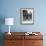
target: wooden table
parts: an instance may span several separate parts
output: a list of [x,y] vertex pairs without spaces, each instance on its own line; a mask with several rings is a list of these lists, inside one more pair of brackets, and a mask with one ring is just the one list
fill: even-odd
[[25,35],[26,32],[11,32],[11,35],[8,35],[6,31],[4,34],[4,46],[43,46],[43,35],[39,32],[34,32],[32,33],[37,33],[39,35]]

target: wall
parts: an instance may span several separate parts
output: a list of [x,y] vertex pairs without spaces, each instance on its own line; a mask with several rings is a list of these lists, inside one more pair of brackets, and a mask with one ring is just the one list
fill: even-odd
[[[42,32],[43,30],[46,31],[46,30],[45,26],[46,28],[45,24],[46,26],[46,20],[45,22],[46,18],[46,8],[45,10],[46,6],[45,8],[46,2],[45,0],[18,0],[20,1],[16,0],[1,0],[1,13],[0,18],[3,17],[1,18],[6,17],[4,18],[9,17],[13,17],[15,19],[15,23],[14,26],[11,27],[11,31],[40,31]],[[32,25],[24,25],[20,24],[20,8],[34,8],[34,24]],[[7,31],[8,27],[7,26],[3,24],[1,27],[2,32],[3,32]],[[7,27],[7,28],[6,29],[6,27]],[[20,30],[18,30],[18,29],[19,29]],[[45,29],[45,30],[44,30],[44,29]]]
[[[0,18],[3,19],[7,17],[13,17],[15,19],[15,23],[14,26],[11,27],[11,32],[28,32],[26,31],[32,32],[30,31],[34,32],[38,31],[42,32],[44,36],[44,40],[45,40],[46,40],[45,37],[46,39],[45,35],[46,37],[46,0],[0,0],[0,5],[1,3],[0,8]],[[34,24],[32,25],[24,25],[20,24],[20,8],[34,8]],[[0,32],[6,32],[7,31],[8,33],[8,25],[7,27],[4,23],[2,24],[1,22],[0,26],[1,24],[0,28]],[[45,46],[46,42],[44,41],[45,45],[44,43]]]

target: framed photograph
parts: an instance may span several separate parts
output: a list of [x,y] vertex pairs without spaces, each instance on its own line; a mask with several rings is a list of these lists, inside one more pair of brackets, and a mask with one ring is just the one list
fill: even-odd
[[20,14],[21,24],[33,24],[34,22],[34,8],[20,8]]

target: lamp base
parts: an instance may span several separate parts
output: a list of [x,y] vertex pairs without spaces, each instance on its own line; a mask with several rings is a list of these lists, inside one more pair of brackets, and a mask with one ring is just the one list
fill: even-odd
[[9,35],[12,35],[10,34],[12,33],[8,32]]

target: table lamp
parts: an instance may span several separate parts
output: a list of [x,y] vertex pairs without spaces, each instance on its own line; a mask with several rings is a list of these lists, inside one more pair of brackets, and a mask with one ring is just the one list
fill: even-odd
[[5,25],[9,25],[9,29],[8,34],[11,35],[10,30],[10,26],[13,25],[14,25],[14,18],[5,18]]

